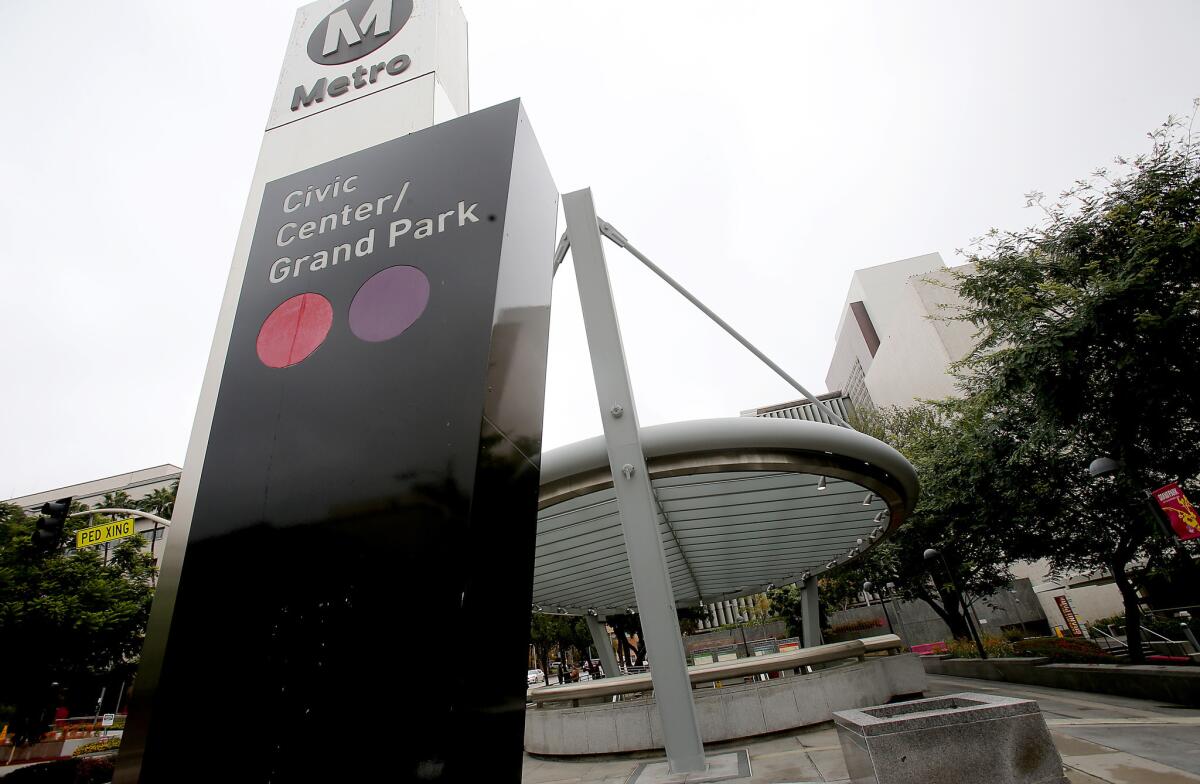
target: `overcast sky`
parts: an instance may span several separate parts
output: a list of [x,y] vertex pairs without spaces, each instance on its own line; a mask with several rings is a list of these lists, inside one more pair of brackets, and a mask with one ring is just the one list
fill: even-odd
[[[676,2],[626,3],[462,1],[470,25],[471,108],[522,97],[561,191],[592,186],[600,214],[810,388],[821,393],[850,274],[854,269],[935,251],[957,264],[956,250],[990,227],[1017,228],[1036,220],[1021,196],[1032,189],[1054,194],[1115,155],[1146,149],[1145,134],[1172,113],[1187,114],[1200,90],[1200,2],[1172,2]],[[183,459],[242,211],[295,9],[295,0],[240,2],[9,2],[0,4],[0,67],[8,79],[0,132],[3,180],[0,189],[0,344],[7,377],[0,389],[0,497],[9,497]],[[609,258],[642,423],[738,414],[743,409],[796,398],[796,393],[626,255],[610,247]],[[549,447],[601,432],[572,273],[566,266],[556,280],[545,435]]]

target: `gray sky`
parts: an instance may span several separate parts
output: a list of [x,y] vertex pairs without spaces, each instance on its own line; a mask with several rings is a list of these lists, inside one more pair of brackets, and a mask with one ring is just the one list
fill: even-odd
[[[955,250],[991,227],[1018,228],[1037,218],[1022,207],[1025,191],[1057,192],[1115,155],[1145,150],[1145,134],[1172,113],[1187,114],[1200,90],[1200,2],[702,2],[607,3],[462,0],[470,27],[472,108],[522,96],[561,191],[592,186],[600,214],[808,386],[820,393],[851,271],[934,250],[955,265]],[[0,497],[10,497],[147,466],[182,461],[237,230],[297,1],[10,3],[0,4],[0,66],[9,83],[0,131],[3,186],[0,190],[0,353],[9,376],[0,393]],[[797,395],[630,258],[609,248],[623,330],[643,424],[736,413]],[[547,446],[558,445],[601,432],[572,275],[565,267],[556,281],[546,421]]]

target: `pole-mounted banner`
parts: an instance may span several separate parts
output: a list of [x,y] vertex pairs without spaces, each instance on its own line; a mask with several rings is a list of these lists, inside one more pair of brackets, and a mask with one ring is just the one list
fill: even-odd
[[1188,540],[1200,538],[1200,517],[1182,489],[1177,483],[1174,482],[1152,491],[1152,496],[1168,523],[1171,531],[1179,540]]

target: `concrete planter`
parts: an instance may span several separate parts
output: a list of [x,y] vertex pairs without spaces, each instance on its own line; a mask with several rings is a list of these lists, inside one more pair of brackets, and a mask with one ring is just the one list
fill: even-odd
[[[905,654],[893,656],[868,657],[864,662],[831,667],[808,674],[693,692],[703,742],[711,743],[771,733],[831,721],[834,711],[886,701],[896,696],[923,693],[927,679],[915,655]],[[569,707],[548,706],[526,710],[525,748],[529,753],[567,756],[662,749],[663,741],[657,706],[652,698]]]
[[1042,657],[1019,657],[991,658],[986,660],[974,659],[962,659],[945,656],[922,657],[922,663],[927,673],[953,676],[1026,683],[1031,676],[1022,673],[1033,667],[1048,664],[1050,659]]
[[1160,665],[1076,664],[1052,664],[1045,658],[959,659],[936,657],[920,657],[926,673],[933,674],[983,679],[1148,699],[1190,706],[1200,706],[1200,667]]
[[854,784],[1066,784],[1061,760],[1036,702],[974,693],[961,693],[956,695],[834,713],[834,718],[847,769]]

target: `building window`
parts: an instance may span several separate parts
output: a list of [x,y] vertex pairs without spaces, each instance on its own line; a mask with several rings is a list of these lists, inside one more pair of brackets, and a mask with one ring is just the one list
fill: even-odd
[[864,412],[872,411],[875,407],[865,384],[865,375],[860,362],[855,359],[846,383],[845,392],[855,406]]

